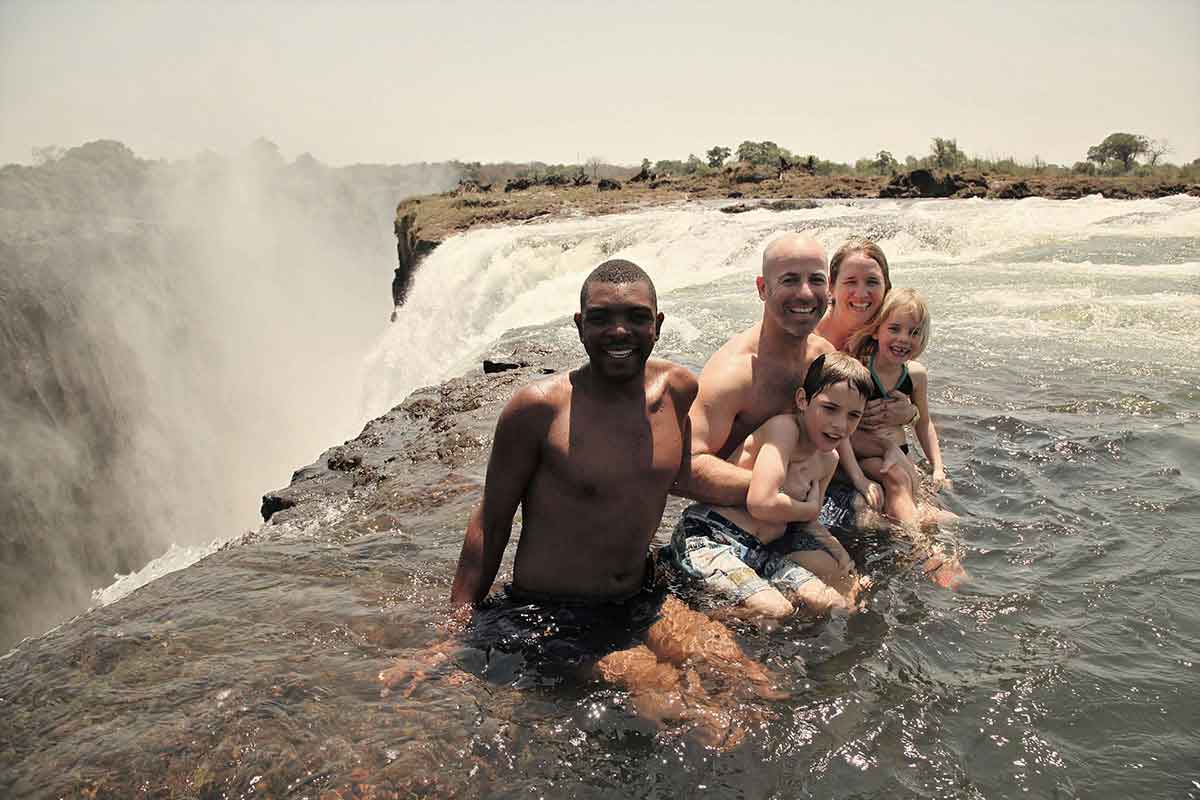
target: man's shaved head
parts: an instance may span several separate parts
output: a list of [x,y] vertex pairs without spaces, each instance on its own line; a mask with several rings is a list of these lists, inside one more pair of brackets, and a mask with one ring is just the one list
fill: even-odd
[[775,263],[786,261],[806,261],[819,260],[823,266],[827,266],[826,256],[823,246],[815,239],[810,236],[797,233],[786,233],[776,238],[769,243],[763,253],[762,270],[763,277],[767,276],[768,268]]
[[622,259],[611,259],[601,264],[592,271],[585,280],[581,289],[580,300],[580,310],[586,308],[589,286],[596,282],[616,284],[631,283],[644,283],[649,287],[650,298],[657,309],[657,299],[654,285],[650,277],[641,267],[630,261]]

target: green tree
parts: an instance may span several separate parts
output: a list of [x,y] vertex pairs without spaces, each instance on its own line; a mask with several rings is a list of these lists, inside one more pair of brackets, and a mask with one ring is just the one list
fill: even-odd
[[732,153],[729,147],[715,146],[706,152],[707,165],[712,168],[719,168]]
[[934,166],[944,169],[953,169],[959,166],[966,160],[964,155],[958,147],[956,139],[934,137],[931,141],[931,151]]
[[1110,134],[1099,144],[1088,149],[1087,160],[1095,162],[1101,166],[1111,161],[1120,163],[1124,172],[1131,169],[1137,156],[1147,153],[1150,147],[1150,142],[1143,136],[1120,132]]
[[746,140],[741,143],[738,147],[736,153],[738,161],[756,164],[765,163],[766,159],[762,144],[757,142]]
[[894,174],[898,166],[898,162],[890,152],[885,150],[880,150],[877,154],[874,160],[873,164],[880,174]]

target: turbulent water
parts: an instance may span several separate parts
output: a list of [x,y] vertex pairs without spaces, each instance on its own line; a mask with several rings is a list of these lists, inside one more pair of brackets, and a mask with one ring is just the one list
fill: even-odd
[[[655,278],[666,321],[659,353],[698,369],[715,348],[762,313],[752,282],[764,242],[786,229],[812,232],[831,249],[850,236],[871,236],[887,250],[895,285],[919,288],[931,301],[930,400],[954,488],[947,497],[962,523],[942,535],[958,546],[972,580],[957,593],[940,590],[875,543],[858,542],[862,568],[877,579],[864,613],[817,623],[790,622],[777,631],[737,630],[744,649],[776,671],[793,694],[745,717],[746,739],[729,751],[713,751],[681,731],[649,729],[631,716],[622,691],[596,684],[564,685],[530,676],[519,661],[490,665],[489,680],[442,675],[408,697],[379,698],[374,675],[396,659],[419,655],[434,636],[429,624],[442,614],[464,521],[462,506],[431,514],[416,528],[332,542],[314,528],[241,556],[229,552],[170,577],[153,609],[87,649],[91,680],[114,686],[101,708],[80,709],[63,688],[61,728],[42,730],[48,751],[19,762],[10,786],[29,789],[47,770],[77,764],[72,780],[102,783],[104,766],[129,758],[130,769],[150,776],[188,746],[213,752],[186,784],[237,795],[268,784],[314,798],[326,787],[407,777],[437,794],[500,797],[1200,797],[1198,716],[1200,637],[1200,311],[1200,199],[1180,197],[1155,200],[832,202],[807,211],[729,215],[698,206],[475,232],[447,241],[422,265],[401,316],[364,358],[361,414],[381,413],[413,389],[455,375],[519,338],[573,344],[569,314],[585,273],[607,256],[635,259]],[[162,679],[152,679],[122,655],[151,647],[163,647]],[[85,680],[66,662],[45,667],[66,688]],[[459,658],[478,673],[478,651]],[[86,713],[94,730],[69,722]]]
[[[0,174],[0,458],[0,649],[166,571],[195,560],[223,541],[257,524],[260,495],[332,443],[353,435],[361,424],[362,354],[387,322],[395,243],[389,228],[396,201],[407,194],[443,189],[455,179],[448,168],[360,167],[333,169],[307,158],[285,165],[271,144],[262,142],[236,158],[208,156],[172,164],[143,161],[118,142],[94,142],[36,168],[9,165]],[[155,557],[157,562],[139,575],[131,574]]]

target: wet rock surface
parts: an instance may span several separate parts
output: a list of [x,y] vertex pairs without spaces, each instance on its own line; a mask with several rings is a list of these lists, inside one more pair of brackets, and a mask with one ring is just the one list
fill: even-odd
[[423,648],[434,636],[432,626],[447,608],[449,582],[467,516],[480,494],[495,418],[515,389],[529,381],[575,365],[578,355],[526,343],[490,358],[515,367],[489,375],[480,371],[414,392],[405,402],[366,425],[361,434],[296,472],[290,485],[263,497],[263,526],[186,569],[164,576],[110,606],[94,610],[38,638],[25,640],[0,661],[0,797],[94,797],[98,798],[278,796],[450,796],[463,792],[476,773],[457,769],[459,784],[450,785],[429,765],[453,760],[476,733],[481,703],[505,702],[503,687],[487,687],[487,699],[464,694],[423,704],[379,696],[378,671]]

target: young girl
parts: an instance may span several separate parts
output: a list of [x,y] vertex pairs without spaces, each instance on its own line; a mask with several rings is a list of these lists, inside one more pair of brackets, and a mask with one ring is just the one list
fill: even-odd
[[[849,341],[848,349],[868,367],[874,384],[872,398],[885,397],[894,390],[908,394],[919,413],[913,425],[918,440],[932,468],[932,487],[936,493],[947,483],[938,437],[928,409],[928,372],[916,359],[926,348],[930,339],[930,316],[926,300],[914,289],[900,288],[888,293],[875,320],[854,334]],[[908,491],[893,489],[884,498],[884,512],[908,527],[918,524],[917,487],[911,486]],[[908,445],[903,425],[876,430],[877,434],[891,440],[907,455]],[[879,458],[860,459],[861,469],[874,480],[882,480],[881,468],[883,460]]]

